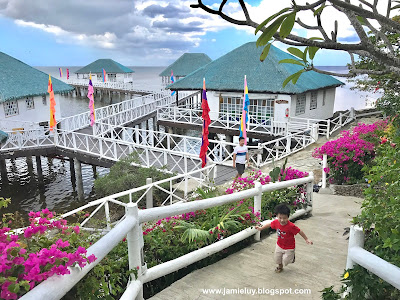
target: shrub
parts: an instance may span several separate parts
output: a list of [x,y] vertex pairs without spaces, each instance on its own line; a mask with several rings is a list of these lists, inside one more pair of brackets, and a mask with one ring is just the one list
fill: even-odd
[[[363,170],[366,174],[367,179],[369,186],[364,192],[365,198],[362,204],[362,210],[361,214],[354,218],[353,222],[364,228],[365,238],[364,248],[368,251],[393,264],[400,267],[400,186],[399,178],[400,162],[400,152],[398,146],[400,141],[398,120],[395,119],[387,128],[380,144],[376,149],[376,154],[373,165],[366,165]],[[400,299],[400,291],[362,267],[356,265],[353,269],[344,271],[346,274],[344,282],[345,286],[352,287],[351,293],[347,295],[346,299],[362,300],[367,299],[387,299],[389,300]],[[327,292],[325,299],[330,299]],[[331,290],[328,294],[332,295]]]
[[329,141],[319,148],[315,149],[312,155],[316,158],[322,159],[324,154],[327,154],[328,160],[329,168],[324,170],[332,175],[331,183],[341,184],[346,183],[352,184],[364,181],[364,173],[362,170],[363,166],[371,163],[375,156],[375,149],[380,143],[380,138],[387,123],[387,121],[378,121],[370,125],[360,124],[351,131],[343,131],[341,137],[333,141]]
[[[62,275],[71,273],[68,268],[77,265],[84,267],[87,263],[91,263],[96,259],[94,255],[86,256],[86,251],[85,246],[90,242],[82,243],[88,238],[87,234],[83,239],[78,225],[72,226],[68,226],[66,220],[61,219],[57,219],[55,213],[45,209],[40,212],[30,212],[29,217],[30,225],[24,230],[23,237],[13,233],[3,222],[0,231],[0,297],[3,299],[17,299],[41,282],[54,275]],[[9,201],[0,198],[0,207],[5,207]]]

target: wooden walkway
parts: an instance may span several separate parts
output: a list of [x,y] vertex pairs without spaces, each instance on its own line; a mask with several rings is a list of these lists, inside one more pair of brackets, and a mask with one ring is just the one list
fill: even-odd
[[[307,245],[301,236],[296,235],[296,262],[285,267],[282,273],[276,274],[274,270],[275,266],[273,258],[276,241],[276,233],[269,235],[264,232],[261,242],[253,244],[232,255],[213,264],[193,272],[179,280],[150,299],[155,300],[173,299],[178,300],[193,300],[226,299],[233,300],[274,299],[285,300],[310,299],[314,300],[321,299],[321,290],[332,285],[338,290],[341,284],[340,280],[346,265],[348,241],[347,236],[343,236],[344,228],[350,226],[352,218],[359,213],[362,199],[358,198],[314,193],[312,217],[298,220],[294,223],[313,241],[315,245]],[[239,294],[223,294],[224,289],[241,289],[247,293]],[[296,290],[304,294],[294,294]],[[256,291],[254,295],[250,295],[251,291]]]

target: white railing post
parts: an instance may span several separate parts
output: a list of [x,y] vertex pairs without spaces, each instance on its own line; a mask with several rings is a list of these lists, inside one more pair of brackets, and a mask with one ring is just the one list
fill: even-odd
[[[152,187],[147,191],[146,196],[146,209],[153,208],[153,187]],[[152,178],[146,178],[146,185],[151,184],[152,184]]]
[[365,247],[364,246],[364,234],[362,228],[357,225],[352,225],[351,227],[350,225],[350,230],[348,248],[348,252],[346,265],[346,269],[351,269],[354,267],[355,263],[351,258],[350,253],[349,253],[351,248],[357,246],[361,248]]
[[145,149],[146,157],[146,165],[149,169],[150,165],[149,150],[148,148],[147,148]]
[[[139,281],[143,274],[142,266],[144,266],[144,260],[142,250],[143,239],[143,235],[139,221],[138,208],[136,203],[128,203],[126,209],[126,218],[135,218],[135,225],[132,230],[129,231],[127,235],[128,254],[129,264],[129,269],[132,270],[136,269],[137,271]],[[143,287],[141,283],[141,288],[139,293],[136,299],[141,300],[143,299]],[[132,273],[132,280],[137,280]]]
[[350,112],[350,116],[351,120],[354,120],[355,118],[355,112],[354,107],[351,107]]
[[104,206],[106,219],[107,225],[107,230],[111,230],[111,223],[109,209],[109,205],[108,201],[106,201]]
[[341,128],[342,126],[342,113],[340,113],[339,116],[339,124]]
[[290,153],[291,147],[291,138],[289,135],[286,139],[286,148],[285,146],[286,153]]
[[322,169],[322,187],[323,189],[326,188],[326,172],[323,170],[327,168],[327,154],[323,154]]
[[327,129],[326,138],[329,139],[330,133],[330,119],[328,119],[327,122]]
[[[58,130],[56,127],[54,130],[54,144],[57,146],[59,144],[58,139]],[[39,141],[38,144],[39,146]]]
[[76,137],[74,132],[72,132],[73,141],[73,145],[74,149],[77,149],[76,142]]
[[309,176],[312,177],[312,181],[308,182],[306,188],[307,196],[307,204],[308,206],[312,206],[313,192],[313,187],[314,181],[313,172],[311,172],[310,171]]
[[213,173],[214,173],[213,175],[214,181],[217,177],[217,164],[215,164],[213,169]]
[[[259,213],[261,216],[261,209],[262,191],[262,186],[260,182],[258,181],[256,182],[255,183],[255,187],[258,191],[257,195],[254,196],[254,214]],[[255,241],[260,241],[261,232],[259,231],[257,231],[257,232],[254,236]]]

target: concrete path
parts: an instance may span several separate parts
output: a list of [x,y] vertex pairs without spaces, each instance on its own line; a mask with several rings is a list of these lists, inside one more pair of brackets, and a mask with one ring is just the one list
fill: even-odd
[[[345,268],[347,253],[347,236],[343,236],[344,228],[349,226],[351,219],[359,213],[362,199],[351,197],[347,197],[314,193],[312,217],[297,220],[295,224],[301,228],[314,243],[314,245],[307,245],[301,236],[296,235],[296,262],[286,267],[283,272],[278,274],[274,273],[275,266],[273,256],[276,240],[276,234],[264,234],[261,241],[223,259],[214,264],[193,272],[151,298],[155,300],[172,299],[176,300],[209,299],[227,299],[231,300],[254,299],[321,299],[321,290],[334,284],[337,289],[340,285],[340,277]],[[270,295],[274,288],[288,293],[290,288],[294,294],[296,289],[308,289],[312,290],[306,295],[295,294]],[[206,294],[202,289],[220,289],[222,293],[225,287],[225,293],[229,288],[239,292],[242,288],[242,294]],[[257,292],[251,296],[252,289]]]

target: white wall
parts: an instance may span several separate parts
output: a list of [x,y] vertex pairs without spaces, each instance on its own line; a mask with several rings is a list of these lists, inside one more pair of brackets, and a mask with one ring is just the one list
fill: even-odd
[[[18,121],[31,122],[40,122],[49,121],[50,117],[50,103],[49,96],[47,93],[46,98],[46,104],[43,104],[42,96],[38,96],[33,98],[34,102],[34,109],[27,109],[25,98],[21,99],[18,99],[18,114],[13,116],[5,117],[4,104],[0,102],[0,120],[4,120],[4,124],[9,123],[6,125],[10,128],[5,128],[3,129],[22,128],[25,126],[21,123],[18,123]],[[56,104],[55,108],[56,112],[56,121],[59,121],[61,118],[61,114],[60,95],[55,93],[55,98]],[[11,120],[12,122],[7,122]]]
[[[291,99],[291,95],[280,94],[277,97],[274,104],[274,120],[278,122],[286,122],[289,120],[288,119],[285,114],[286,109],[289,108],[289,114],[290,116]],[[288,101],[288,103],[279,103],[279,99],[280,100]]]
[[316,119],[325,119],[329,118],[333,116],[334,105],[335,99],[335,94],[336,88],[330,88],[326,90],[325,106],[323,104],[323,90],[318,90],[317,101],[317,108],[310,111],[311,92],[306,92],[306,100],[305,113],[303,114],[296,115],[296,103],[297,95],[291,95],[290,117],[294,117]]

